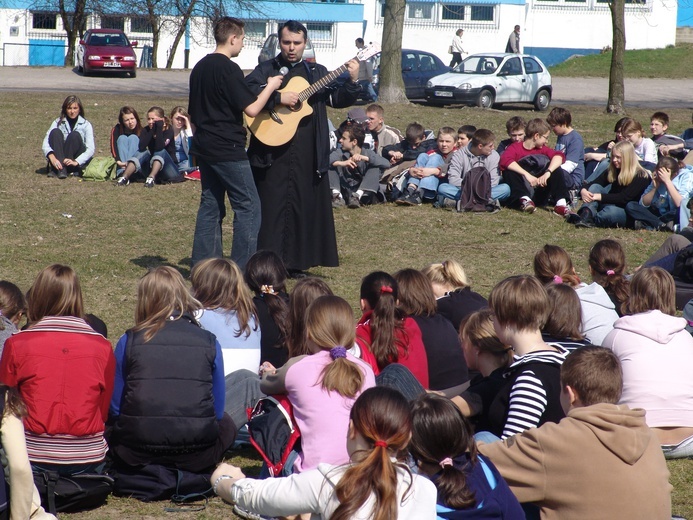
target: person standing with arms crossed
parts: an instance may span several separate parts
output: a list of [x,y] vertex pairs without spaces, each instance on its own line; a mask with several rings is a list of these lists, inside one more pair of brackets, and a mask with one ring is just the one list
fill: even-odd
[[[317,265],[333,267],[338,265],[337,245],[331,203],[331,193],[327,173],[329,166],[329,132],[327,122],[326,103],[335,108],[350,107],[356,100],[360,91],[358,81],[359,63],[355,58],[347,63],[350,79],[340,86],[330,85],[312,95],[306,102],[314,109],[312,114],[302,119],[294,136],[288,143],[278,146],[268,146],[254,136],[251,137],[248,153],[262,207],[262,222],[258,240],[258,249],[271,250],[281,257],[292,276],[303,278],[305,270]],[[304,61],[303,56],[307,39],[307,29],[299,22],[291,20],[284,23],[279,30],[280,54],[274,58],[259,64],[245,79],[252,92],[259,93],[270,76],[277,74],[283,66],[289,69],[284,81],[300,76],[312,84],[329,73],[324,66]],[[285,90],[272,95],[265,108],[272,109],[280,104],[293,107],[299,102],[298,93]]]
[[245,149],[246,133],[243,123],[243,115],[256,116],[267,102],[271,95],[281,84],[282,75],[268,76],[262,88],[253,93],[246,85],[242,70],[230,59],[238,56],[244,45],[244,22],[235,18],[223,17],[214,25],[215,51],[201,59],[195,66],[190,76],[189,113],[195,130],[191,154],[196,156],[201,173],[202,190],[193,243],[192,265],[204,259],[223,256],[221,225],[226,213],[223,195],[227,194],[234,213],[231,258],[242,270],[256,249],[261,216],[260,203]]
[[505,51],[507,53],[521,54],[520,47],[520,25],[515,25],[513,32],[509,36]]

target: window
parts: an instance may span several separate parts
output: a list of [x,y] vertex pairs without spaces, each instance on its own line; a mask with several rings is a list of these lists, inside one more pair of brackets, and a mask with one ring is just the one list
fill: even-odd
[[125,21],[123,16],[109,15],[101,16],[101,28],[110,29],[115,29],[124,30],[124,23]]
[[333,27],[333,23],[307,23],[306,27],[310,36],[310,39],[315,42],[332,42],[333,38],[332,37]]
[[465,5],[443,4],[442,7],[442,20],[464,20],[465,18],[464,14],[465,9]]
[[32,12],[32,29],[46,29],[55,30],[57,26],[57,13],[53,12]]
[[513,75],[521,75],[522,71],[519,57],[513,57],[506,61],[500,71],[498,75],[504,75],[508,76]]
[[418,62],[418,55],[414,53],[403,53],[402,58],[402,70],[405,72],[418,70],[419,63]]
[[539,73],[543,71],[543,69],[539,63],[535,59],[528,57],[524,57],[523,61],[526,73],[531,74],[535,73]]
[[152,27],[147,17],[139,16],[134,16],[130,18],[130,31],[137,33],[152,33],[153,31]]
[[267,27],[267,23],[263,21],[251,21],[245,22],[244,31],[245,29],[246,38],[253,41],[263,42],[267,35],[266,32]]
[[[628,4],[635,5],[645,5],[647,4],[647,0],[625,0],[625,4],[628,5]],[[610,0],[597,0],[597,3],[609,3]]]
[[407,3],[407,17],[411,19],[432,19],[433,5],[435,4],[429,3],[411,2],[413,3]]
[[471,20],[476,21],[493,21],[494,17],[494,6],[484,6],[472,5],[471,8]]

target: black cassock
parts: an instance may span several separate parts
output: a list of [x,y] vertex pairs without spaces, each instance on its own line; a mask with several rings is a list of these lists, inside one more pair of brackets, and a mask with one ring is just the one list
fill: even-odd
[[[329,103],[336,107],[344,107],[352,105],[359,92],[359,85],[348,82],[339,88],[324,89],[307,100],[315,112],[301,121],[296,134],[288,144],[277,147],[269,147],[252,136],[248,153],[262,207],[262,222],[258,240],[258,250],[270,250],[276,252],[283,260],[288,269],[303,270],[319,265],[329,267],[339,265],[329,183],[326,173],[329,165],[329,134],[325,104]],[[246,79],[251,89],[257,93],[266,81],[267,77],[278,74],[279,69],[287,64],[279,57],[260,64]],[[284,82],[297,75],[313,83],[328,72],[320,65],[302,62],[289,70]],[[278,93],[267,106],[274,106]]]

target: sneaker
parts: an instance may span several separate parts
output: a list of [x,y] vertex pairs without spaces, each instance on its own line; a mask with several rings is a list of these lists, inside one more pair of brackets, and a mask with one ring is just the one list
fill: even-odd
[[566,221],[570,224],[576,224],[580,222],[581,222],[582,218],[578,214],[571,211],[567,216],[566,214]]
[[529,199],[527,199],[522,202],[521,209],[523,212],[530,213],[530,214],[535,212],[536,211],[536,207],[534,203]]
[[593,220],[589,219],[590,220],[582,219],[574,225],[577,228],[594,228],[595,224]]
[[233,509],[233,513],[237,516],[244,519],[251,520],[274,520],[276,517],[271,517],[265,516],[243,509],[239,505],[234,505]]
[[570,207],[566,205],[560,206],[556,205],[553,210],[553,214],[565,218],[567,218],[569,215],[574,214],[570,208]]
[[418,192],[415,193],[396,200],[397,205],[417,206],[422,204],[422,199]]
[[445,197],[442,202],[441,207],[447,209],[457,209],[458,201]]
[[653,229],[648,226],[647,226],[645,222],[638,220],[637,219],[634,223],[634,229],[638,231],[645,230],[651,230]]
[[47,174],[47,178],[57,178],[58,176],[56,171],[51,168],[48,172]]
[[117,185],[115,186],[126,186],[130,184],[130,180],[124,177],[120,177],[120,178],[116,180],[115,184]]
[[356,209],[361,207],[360,200],[357,194],[352,194],[349,199],[349,201],[347,205],[348,208],[352,209]]
[[64,168],[60,170],[59,170],[57,174],[57,178],[60,179],[66,179],[68,175]]
[[154,186],[154,178],[148,177],[147,177],[145,181],[144,187],[147,188],[153,188]]
[[[486,210],[487,214],[493,214],[497,213],[501,211],[501,206],[499,201],[494,199],[486,205]],[[484,213],[479,213],[482,214]]]
[[341,195],[339,194],[333,194],[332,197],[332,207],[335,208],[345,207],[345,202]]

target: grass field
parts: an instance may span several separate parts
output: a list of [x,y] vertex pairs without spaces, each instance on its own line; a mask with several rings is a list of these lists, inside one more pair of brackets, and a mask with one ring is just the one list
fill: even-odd
[[[65,93],[0,93],[0,118],[5,122],[4,159],[0,164],[0,277],[12,281],[26,291],[40,268],[56,261],[74,266],[81,278],[87,310],[100,316],[109,326],[109,339],[114,343],[125,330],[133,325],[136,283],[149,267],[167,264],[189,275],[191,244],[200,189],[199,183],[191,182],[145,190],[140,183],[119,189],[108,183],[90,183],[71,178],[63,181],[47,178],[40,144],[51,120],[57,116]],[[486,296],[495,283],[508,275],[531,272],[532,255],[545,243],[561,244],[572,256],[580,276],[589,281],[587,256],[590,245],[601,238],[614,237],[624,245],[630,266],[641,264],[666,236],[661,234],[623,230],[575,229],[544,210],[530,216],[506,209],[495,215],[464,215],[426,207],[402,208],[389,204],[355,210],[341,209],[334,212],[341,265],[337,268],[314,268],[311,273],[324,278],[336,292],[357,308],[360,279],[374,269],[393,271],[406,267],[420,268],[429,263],[454,257],[464,265],[474,289]],[[531,119],[535,113],[523,107],[492,110],[453,107],[442,109],[415,105],[386,106],[386,122],[401,129],[414,119],[429,128],[467,124],[490,128],[502,139],[506,119],[515,114]],[[119,96],[99,94],[82,95],[87,117],[95,128],[97,156],[109,155],[108,138],[121,104],[135,105],[143,118],[149,106],[162,105],[167,111],[176,104],[188,104],[186,99],[140,97],[125,93]],[[586,144],[597,144],[611,137],[616,116],[605,115],[601,108],[571,107],[575,128],[582,133]],[[96,511],[69,516],[76,519],[164,517],[163,504],[144,504],[131,500],[111,498],[108,505]],[[693,477],[693,462],[681,461],[670,463],[676,513],[693,519],[693,497],[690,490]],[[180,513],[177,518],[230,518],[230,509],[215,498],[204,513]],[[671,108],[671,132],[679,133],[688,126],[690,112]],[[241,452],[234,462],[255,470],[259,462],[248,452]],[[647,126],[652,109],[634,110],[629,114]],[[231,219],[228,215],[224,227],[226,251],[230,247]],[[347,110],[329,111],[334,123],[341,121]]]
[[[668,47],[664,49],[654,49],[632,50],[626,51],[624,59],[624,76],[631,78],[674,78],[679,79],[693,77],[693,44],[681,44],[674,47]],[[603,53],[577,57],[550,68],[551,74],[556,76],[573,77],[608,77],[612,54],[610,50]]]

